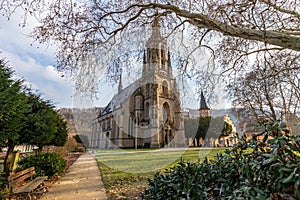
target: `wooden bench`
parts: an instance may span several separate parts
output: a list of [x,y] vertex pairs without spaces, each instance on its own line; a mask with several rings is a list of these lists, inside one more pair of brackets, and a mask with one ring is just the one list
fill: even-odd
[[11,173],[8,178],[9,188],[11,192],[16,193],[29,193],[33,191],[35,189],[48,178],[47,176],[37,177],[25,185],[18,187],[17,190],[14,190],[14,188],[20,184],[22,182],[29,178],[32,179],[32,176],[36,173],[34,167],[31,167],[26,169],[15,173]]

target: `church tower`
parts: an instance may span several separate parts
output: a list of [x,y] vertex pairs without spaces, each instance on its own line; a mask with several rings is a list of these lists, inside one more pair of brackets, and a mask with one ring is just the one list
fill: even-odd
[[160,29],[159,18],[156,18],[152,25],[152,33],[150,37],[146,43],[146,50],[144,50],[143,63],[143,68],[142,77],[145,78],[150,75],[150,77],[154,73],[158,73],[165,76],[172,77],[172,70],[170,58],[170,53],[168,49],[167,48],[167,43],[165,39],[161,36]]
[[[181,106],[179,94],[176,83],[176,79],[173,76],[171,61],[171,53],[169,52],[166,39],[162,35],[160,31],[159,16],[153,22],[149,39],[147,40],[143,51],[142,76],[134,82],[124,88],[122,84],[122,74],[120,72],[118,92],[112,99],[102,113],[97,117],[100,124],[102,142],[100,146],[104,148],[112,148],[116,146],[123,148],[142,147],[158,148],[167,147],[181,147],[186,145],[183,125],[183,119],[181,113]],[[107,145],[109,140],[111,145]]]
[[122,79],[122,73],[120,73],[119,78],[118,92],[119,93],[123,90]]
[[147,40],[145,49],[143,53],[143,66],[142,71],[141,84],[145,91],[144,106],[145,109],[144,116],[148,116],[143,121],[149,121],[149,131],[148,135],[151,135],[151,147],[177,146],[180,144],[184,144],[184,139],[182,131],[182,123],[181,109],[179,97],[179,93],[177,88],[176,81],[173,75],[171,63],[171,55],[167,45],[166,39],[161,35],[160,28],[159,18],[156,18],[152,25],[152,32],[150,38]]

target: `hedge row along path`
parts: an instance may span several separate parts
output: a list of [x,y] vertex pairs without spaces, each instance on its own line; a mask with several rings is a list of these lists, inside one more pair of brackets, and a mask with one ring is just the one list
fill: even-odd
[[81,155],[69,169],[69,172],[57,181],[41,199],[44,200],[92,200],[90,199],[97,200],[106,200],[107,198],[105,189],[102,180],[100,171],[98,167],[97,162],[94,156],[88,153],[84,153],[86,154]]

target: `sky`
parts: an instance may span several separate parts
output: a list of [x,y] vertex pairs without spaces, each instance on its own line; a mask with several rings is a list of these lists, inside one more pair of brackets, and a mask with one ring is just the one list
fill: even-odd
[[15,78],[25,79],[26,84],[30,85],[32,89],[36,90],[47,100],[51,100],[56,107],[70,107],[72,103],[73,83],[66,78],[61,76],[55,69],[55,47],[42,45],[37,45],[28,35],[36,23],[31,19],[25,28],[21,28],[19,25],[22,21],[21,17],[14,16],[8,22],[6,18],[0,16],[0,58],[8,62],[8,64],[15,72]]
[[86,103],[87,100],[80,101],[78,97],[74,96],[74,83],[71,78],[62,73],[59,73],[54,66],[56,63],[55,56],[56,46],[42,45],[35,42],[32,38],[28,36],[29,34],[37,23],[34,19],[28,19],[26,26],[22,28],[18,25],[22,22],[21,16],[14,15],[9,21],[0,15],[0,59],[4,59],[14,71],[14,77],[18,79],[24,79],[26,84],[30,86],[33,90],[37,90],[45,100],[49,100],[58,108],[66,107],[70,108],[75,107],[105,106],[112,97],[113,94],[109,91],[113,90],[115,86],[105,85],[103,91],[107,91],[106,95],[102,95],[99,99],[92,102]]
[[[22,21],[21,16],[14,15],[9,21],[0,15],[0,58],[5,59],[15,72],[15,77],[18,78],[25,79],[27,84],[31,86],[32,89],[37,90],[44,98],[53,102],[55,106],[59,108],[64,107],[76,107],[105,106],[117,91],[117,85],[104,84],[101,89],[99,99],[91,101],[90,99],[86,100],[78,100],[74,94],[74,85],[72,80],[68,77],[56,71],[55,67],[55,56],[56,46],[49,46],[38,44],[31,38],[27,35],[33,30],[33,27],[38,23],[33,19],[29,18],[25,27],[21,28],[19,25]],[[195,95],[184,107],[198,109],[198,100]],[[229,103],[222,101],[222,103],[213,106],[217,108],[229,107]]]

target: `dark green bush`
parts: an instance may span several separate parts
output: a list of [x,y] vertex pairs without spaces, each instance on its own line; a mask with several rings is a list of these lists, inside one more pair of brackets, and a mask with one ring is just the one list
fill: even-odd
[[[253,140],[246,142],[241,138],[238,145],[222,154],[218,154],[214,160],[205,159],[202,163],[181,162],[176,166],[162,174],[160,173],[155,174],[153,180],[149,180],[148,187],[142,195],[142,199],[300,199],[300,136],[293,135],[289,135],[280,128],[279,122],[272,123],[264,122],[264,131],[260,134],[265,136],[263,141],[257,141]],[[272,136],[273,139],[267,140],[267,136]]]
[[30,156],[23,159],[18,163],[19,165],[20,170],[22,170],[30,167],[33,166],[35,167],[36,175],[39,176],[51,176],[58,175],[62,173],[66,166],[66,162],[59,154],[53,153],[41,153],[39,154]]
[[0,172],[0,200],[1,200],[1,190],[3,190],[7,185],[7,178],[5,177],[5,173],[4,172]]

